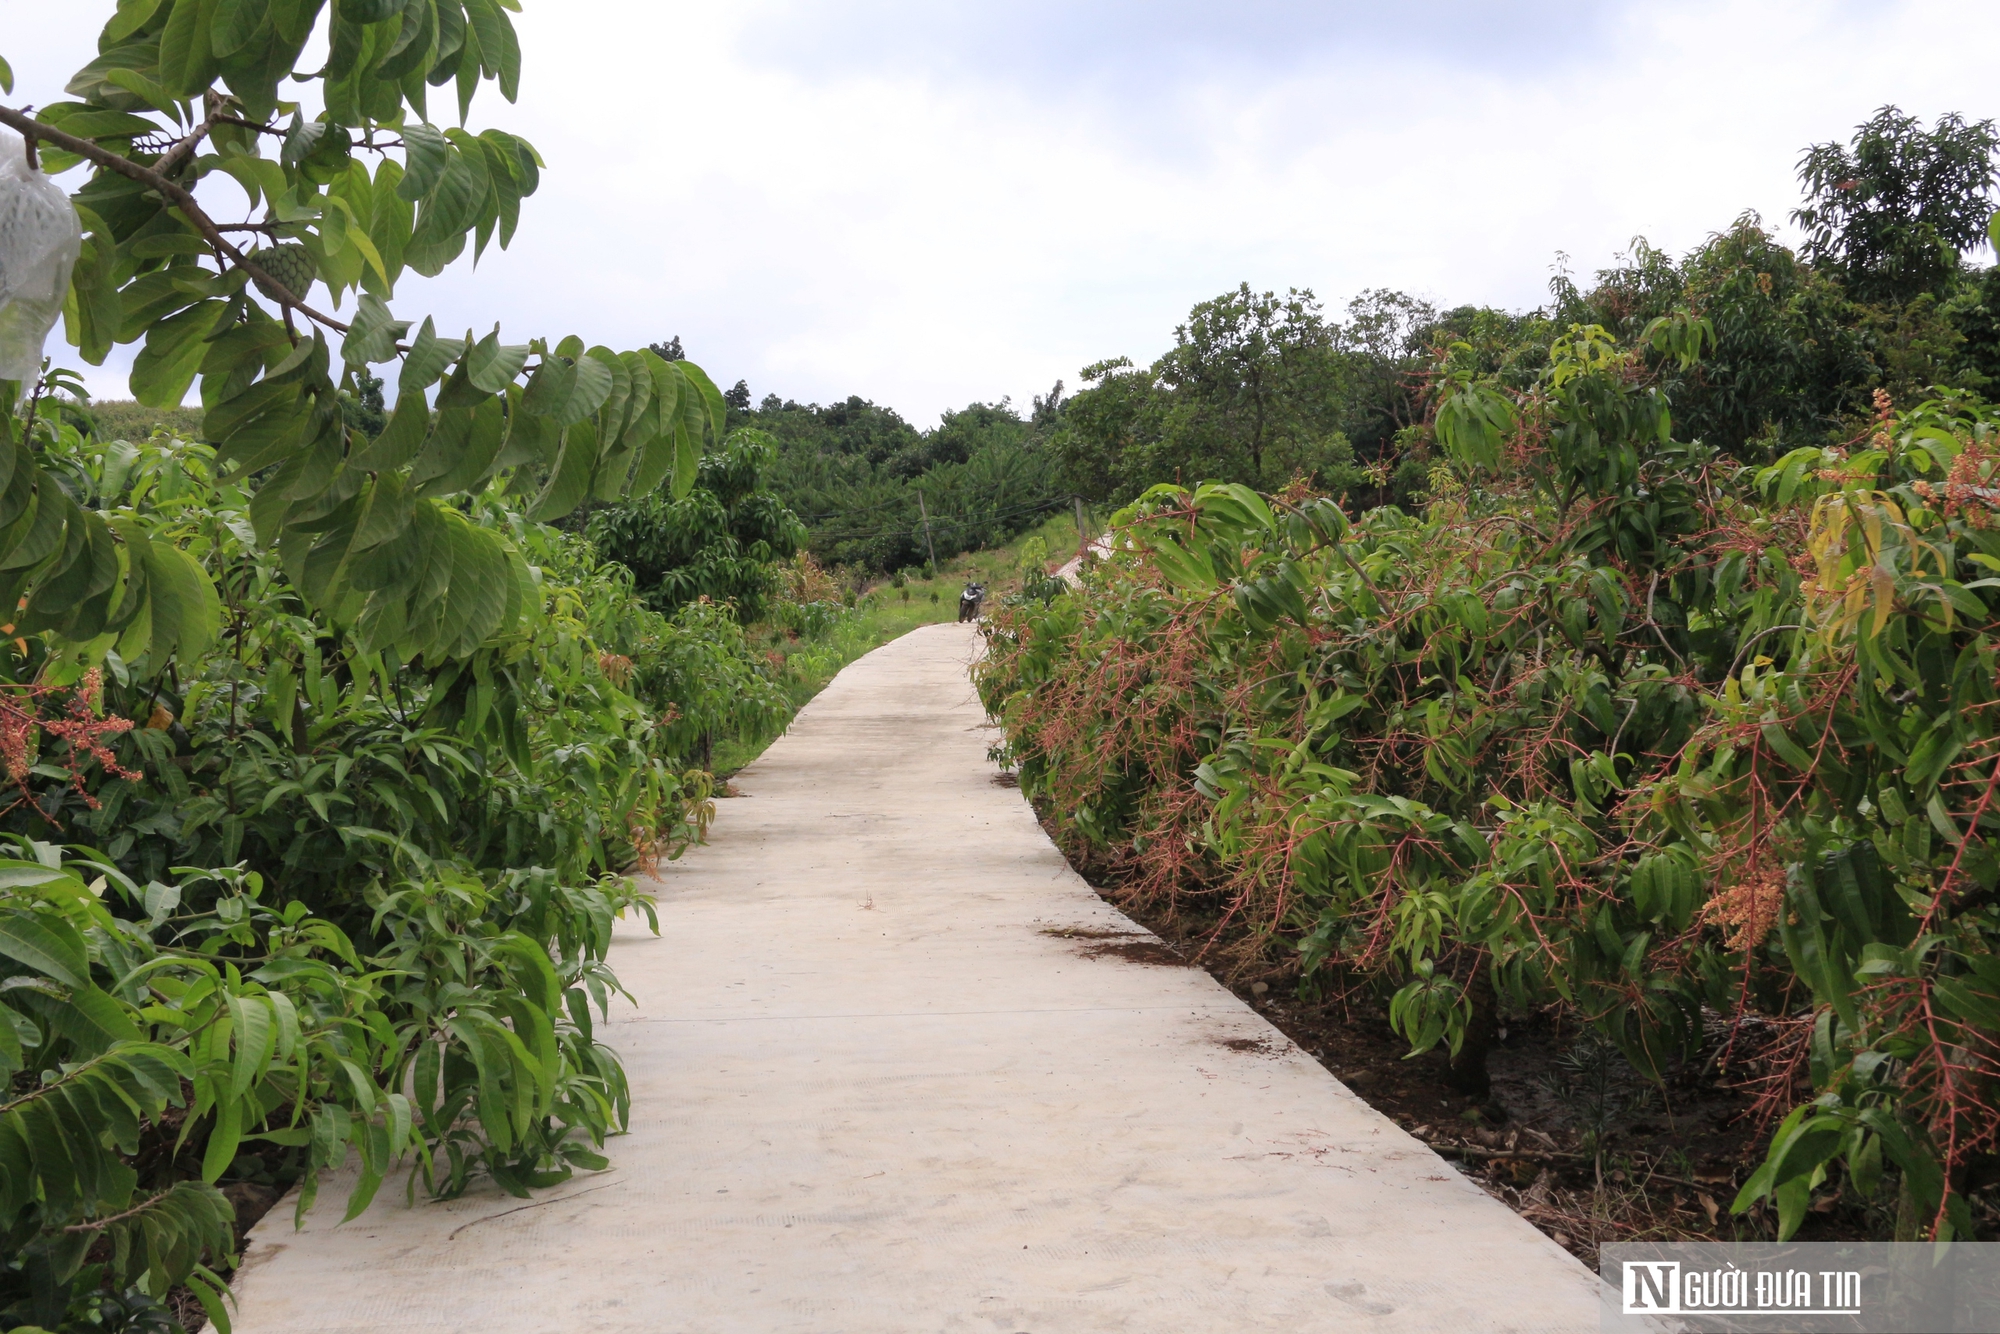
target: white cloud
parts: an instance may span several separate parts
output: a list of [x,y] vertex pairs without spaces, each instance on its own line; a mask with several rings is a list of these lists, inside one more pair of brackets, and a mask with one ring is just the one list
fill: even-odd
[[[959,23],[917,23],[927,11],[861,3],[701,5],[634,0],[528,0],[519,21],[527,61],[519,107],[482,92],[472,123],[504,125],[533,139],[550,163],[511,250],[403,292],[398,313],[436,312],[447,330],[502,322],[510,336],[572,333],[621,347],[678,334],[716,378],[806,401],[865,394],[925,423],[946,407],[1008,394],[1020,401],[1105,355],[1155,356],[1189,306],[1236,284],[1312,287],[1333,306],[1371,285],[1515,307],[1539,303],[1556,250],[1583,272],[1607,262],[1636,233],[1678,251],[1752,207],[1777,223],[1797,201],[1792,167],[1806,143],[1841,136],[1883,102],[1923,115],[1999,113],[1981,55],[1997,48],[2000,14],[1928,1],[1875,7],[1711,3],[1601,9],[1587,29],[1564,29],[1561,9],[1524,6],[1518,35],[1444,11],[1448,33],[1418,24],[1299,22],[1295,44],[1281,6],[1265,5],[1239,38],[1188,17],[1217,10],[1171,6],[1173,42],[1143,5],[1091,5],[1088,23],[1061,6],[975,7]],[[37,0],[0,0],[0,46],[27,83],[88,58],[88,37]]]

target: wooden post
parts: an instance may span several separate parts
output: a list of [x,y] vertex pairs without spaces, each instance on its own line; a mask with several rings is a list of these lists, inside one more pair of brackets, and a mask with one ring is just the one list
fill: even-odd
[[1090,538],[1088,533],[1086,509],[1082,497],[1074,497],[1075,514],[1079,545],[1078,557],[1080,562],[1087,556]]
[[934,546],[924,496],[921,490],[918,490],[918,497],[926,535],[927,550],[930,562],[931,572],[934,577],[937,572],[937,565]]

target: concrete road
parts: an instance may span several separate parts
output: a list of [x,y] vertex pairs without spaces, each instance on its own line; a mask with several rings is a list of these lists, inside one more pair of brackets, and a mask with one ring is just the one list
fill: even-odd
[[405,1206],[393,1188],[356,1222],[337,1227],[344,1190],[331,1181],[301,1233],[283,1204],[256,1229],[238,1289],[245,1334],[564,1331],[730,1334],[938,1331],[1019,1334],[1359,1331],[1580,1331],[1597,1329],[1595,1278],[1578,1262],[1365,1104],[1203,972],[1090,951],[1141,932],[1071,873],[1016,792],[998,784],[984,753],[995,739],[966,680],[970,629],[947,624],[917,631],[849,667],[737,783],[746,796],[723,802],[711,843],[666,870],[659,887],[662,936],[622,928],[612,961],[639,1001],[619,1011],[609,1038],[631,1070],[635,1126],[609,1146],[613,1167],[524,1202],[487,1190],[446,1205]]

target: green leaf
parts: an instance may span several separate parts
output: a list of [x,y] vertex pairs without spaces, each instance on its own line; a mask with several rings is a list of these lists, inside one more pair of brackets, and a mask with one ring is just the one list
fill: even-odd
[[193,98],[213,82],[220,69],[212,44],[213,21],[219,0],[175,0],[174,9],[161,33],[159,62],[160,86],[169,95],[176,98]]
[[143,1035],[123,1005],[111,996],[94,986],[86,985],[73,988],[67,1000],[56,1012],[55,1025],[63,1034],[85,1051],[93,1055],[106,1050],[118,1043],[143,1041]]
[[[206,256],[211,252],[208,243],[198,236],[182,231],[143,237],[131,245],[131,253],[136,259],[159,258],[177,255]],[[173,275],[169,272],[148,276],[162,278],[171,283]],[[128,307],[127,315],[132,314]]]
[[468,528],[474,542],[467,550],[463,567],[455,561],[453,597],[464,601],[465,613],[454,655],[460,657],[472,655],[491,635],[509,630],[509,611],[513,574],[507,554],[498,536],[478,528]]
[[1773,1192],[1778,1208],[1779,1221],[1778,1240],[1789,1241],[1801,1224],[1810,1202],[1809,1178],[1801,1176],[1777,1185]]
[[[140,137],[161,132],[162,127],[158,123],[128,112],[112,110],[90,110],[62,115],[59,121],[52,119],[53,108],[45,108],[37,115],[36,120],[51,124],[72,136],[93,140]],[[205,247],[197,253],[207,253]]]
[[216,0],[210,28],[212,49],[217,57],[226,58],[233,55],[244,47],[255,33],[271,0]]
[[342,350],[343,359],[348,365],[362,366],[393,361],[397,354],[397,343],[408,333],[409,322],[395,320],[386,305],[373,294],[364,294],[360,299]]
[[464,124],[469,112],[469,106],[477,87],[483,64],[476,31],[468,26],[462,37],[463,44],[457,66],[456,75],[460,125]]
[[468,407],[443,407],[436,412],[432,430],[421,451],[412,464],[411,481],[418,485],[450,471],[459,461],[465,450],[471,431],[475,411]]
[[679,416],[679,395],[684,382],[673,366],[649,351],[640,355],[652,382],[652,398],[649,407],[649,435],[641,446],[628,487],[628,494],[635,497],[650,494],[676,467],[679,454],[679,438],[674,428]]
[[469,378],[473,385],[489,394],[499,394],[509,386],[525,365],[530,349],[529,345],[503,345],[499,343],[499,325],[496,324],[492,333],[475,345],[470,355]]
[[239,997],[228,994],[225,998],[233,1022],[231,1036],[235,1051],[228,1096],[232,1101],[245,1097],[267,1068],[275,1045],[276,1033],[270,1006],[262,997]]
[[253,208],[263,199],[271,200],[274,207],[277,200],[286,193],[287,185],[283,167],[277,162],[267,158],[231,154],[222,158],[218,164],[218,168],[243,187]]
[[518,36],[508,18],[501,13],[500,52],[497,58],[499,88],[504,99],[510,103],[517,101],[522,60],[522,55]]
[[362,25],[382,22],[402,11],[404,0],[336,0],[335,8],[338,15],[349,22]]
[[[89,969],[87,952],[82,938],[68,922],[54,915],[19,909],[0,910],[0,954],[73,988],[89,986]],[[49,880],[68,878],[63,872],[48,875]]]
[[394,83],[424,68],[433,54],[437,29],[434,0],[412,0],[404,6],[404,17],[395,39],[386,52],[382,53],[375,72],[377,78]]
[[437,382],[447,368],[459,359],[464,350],[463,341],[456,339],[441,339],[436,336],[433,320],[427,317],[405,357],[399,381],[400,393],[421,392]]
[[14,80],[11,68],[4,57],[0,57],[0,92],[11,94],[13,90]]
[[581,355],[574,362],[575,381],[568,395],[563,401],[560,410],[553,410],[548,414],[558,426],[566,426],[582,421],[595,414],[611,395],[614,381],[611,368],[604,360]]
[[[106,68],[102,74],[104,85],[133,96],[163,116],[171,116],[177,124],[183,120],[179,105],[170,92],[137,70],[122,65],[117,68]],[[68,84],[72,93],[84,79],[83,73]],[[83,68],[85,73],[105,59],[101,56]],[[93,91],[100,96],[115,96],[99,88]]]
[[411,470],[412,481],[421,484],[418,495],[441,496],[465,491],[486,474],[504,444],[506,424],[502,398],[496,395],[487,399],[480,407],[468,415],[470,420],[453,456],[432,461],[428,449]]
[[214,586],[200,566],[185,552],[169,544],[156,541],[148,544],[143,552],[152,616],[152,631],[149,655],[152,662],[162,664],[171,653],[189,661],[199,656],[215,640],[221,625],[221,605]]
[[2000,998],[1987,992],[1976,990],[1964,979],[1953,977],[1938,977],[1933,984],[1935,993],[1945,1009],[1960,1021],[1994,1032],[2000,1032]]
[[204,1153],[202,1163],[202,1179],[212,1185],[234,1160],[243,1130],[243,1105],[237,1098],[223,1096],[217,1100],[215,1118]]
[[598,346],[590,349],[586,354],[587,359],[604,364],[611,376],[611,390],[601,408],[597,424],[600,438],[606,452],[620,439],[632,384],[631,371],[619,356],[608,348]]
[[416,455],[423,446],[430,428],[432,413],[429,405],[420,390],[411,390],[402,394],[382,434],[354,459],[354,466],[365,471],[386,472],[401,467]]
[[[123,300],[116,284],[116,248],[105,233],[93,227],[91,236],[83,243],[78,261],[72,270],[70,299],[65,308],[69,337],[78,347],[79,353],[88,363],[101,366],[123,323]],[[177,307],[191,298],[182,296],[172,304]]]
[[[230,1309],[225,1300],[228,1289],[218,1276],[198,1266],[196,1271],[183,1276],[182,1281],[196,1297],[209,1321],[220,1334],[233,1334]],[[223,1235],[226,1239],[216,1250],[226,1251],[232,1239],[226,1230]],[[191,1187],[193,1183],[182,1183],[174,1188]]]
[[[23,1068],[24,1054],[21,1037],[14,1024],[11,1013],[0,1008],[0,1080],[11,1081],[14,1074]],[[0,1174],[6,1171],[4,1163],[0,1163]],[[0,1199],[4,1199],[4,1192],[0,1192]]]
[[1497,386],[1471,383],[1444,397],[1436,417],[1438,435],[1452,455],[1465,464],[1484,469],[1497,467],[1505,434],[1512,429],[1515,419],[1514,406]]
[[549,522],[571,512],[585,498],[597,459],[598,443],[595,432],[588,422],[579,421],[568,427],[555,470],[530,508],[529,517],[538,522]]
[[[692,362],[680,361],[676,366],[696,392],[683,401],[695,401],[701,408],[705,408],[705,424],[709,442],[717,446],[721,444],[726,420],[727,408],[720,391],[702,369]],[[696,431],[698,445],[701,433]]]
[[673,434],[675,449],[672,471],[671,493],[674,500],[683,500],[691,493],[698,475],[699,455],[693,437],[684,424],[676,424]]
[[[436,185],[422,199],[410,247],[412,251],[424,247],[437,248],[471,228],[487,195],[486,162],[484,153],[476,148],[468,152],[452,144],[448,149],[445,165]],[[425,271],[412,260],[412,266]]]
[[397,197],[414,204],[425,199],[443,176],[450,157],[449,147],[442,131],[424,122],[413,122],[404,126],[401,132],[406,148],[405,172],[395,191]]
[[399,472],[387,472],[371,483],[367,492],[367,502],[352,539],[351,549],[357,552],[366,551],[398,537],[408,528],[414,513],[413,500],[404,484],[404,476]]
[[1770,722],[1762,725],[1761,736],[1774,753],[1788,765],[1797,770],[1808,773],[1813,767],[1812,756],[1801,747],[1778,723]]
[[356,1185],[350,1194],[342,1222],[351,1221],[364,1213],[371,1203],[383,1179],[383,1173],[371,1167],[362,1171]]
[[119,0],[115,16],[104,26],[103,39],[109,43],[121,43],[151,19],[163,0]]
[[207,352],[207,340],[227,303],[218,299],[200,303],[153,325],[147,336],[145,346],[135,359],[130,376],[130,390],[138,402],[157,408],[179,407],[189,390]]
[[567,411],[567,405],[576,388],[577,374],[575,366],[566,358],[545,354],[528,382],[521,403],[522,410],[529,415],[559,417]]

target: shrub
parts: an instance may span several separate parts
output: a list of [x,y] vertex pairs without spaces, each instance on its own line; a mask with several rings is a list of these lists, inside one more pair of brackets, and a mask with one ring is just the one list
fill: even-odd
[[1129,894],[1210,904],[1247,958],[1289,953],[1306,992],[1331,964],[1376,979],[1413,1051],[1445,1045],[1462,1086],[1477,1091],[1498,1011],[1557,1007],[1590,1026],[1653,1079],[1700,1047],[1704,1013],[1759,1014],[1777,1036],[1761,1087],[1772,1130],[1767,1159],[1734,1203],[1775,1202],[1782,1236],[1795,1232],[1816,1192],[1845,1182],[1864,1197],[1895,1181],[1904,1235],[1971,1236],[1967,1175],[1995,1149],[2000,1042],[2000,866],[1988,834],[2000,768],[1995,709],[2000,410],[1959,394],[1879,417],[1847,450],[1804,448],[1755,473],[1673,438],[1650,362],[1689,367],[1710,339],[1701,322],[1675,316],[1644,328],[1636,349],[1586,327],[1557,340],[1547,372],[1524,393],[1443,363],[1432,386],[1436,429],[1457,476],[1421,518],[1384,507],[1353,523],[1331,502],[1298,492],[1266,498],[1239,486],[1155,487],[1118,518],[1123,545],[1071,595],[1003,607],[977,671],[984,700],[1007,725],[1006,752],[1069,846],[1117,867]]

